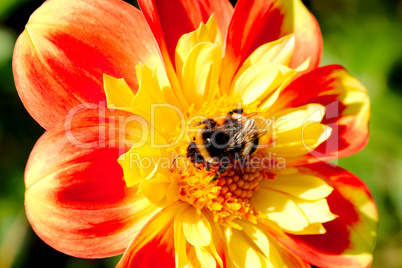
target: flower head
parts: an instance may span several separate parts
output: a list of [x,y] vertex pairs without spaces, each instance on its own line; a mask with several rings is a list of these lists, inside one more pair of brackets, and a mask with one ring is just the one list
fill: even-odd
[[330,267],[368,267],[372,259],[371,253],[378,219],[376,207],[366,186],[354,175],[325,161],[352,154],[365,146],[368,136],[369,102],[365,87],[338,65],[318,67],[322,48],[321,34],[316,20],[299,1],[258,1],[240,0],[234,10],[228,1],[139,1],[142,12],[122,2],[111,0],[87,1],[69,1],[53,0],[46,3],[34,13],[16,44],[14,56],[14,71],[17,88],[26,108],[47,131],[35,146],[28,162],[26,173],[26,212],[33,228],[43,240],[56,249],[76,257],[95,258],[124,254],[118,267],[156,266],[201,267],[307,267],[311,265]]

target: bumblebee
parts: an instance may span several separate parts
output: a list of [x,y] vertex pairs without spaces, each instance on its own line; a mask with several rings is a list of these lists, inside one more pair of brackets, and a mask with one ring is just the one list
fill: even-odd
[[219,178],[220,174],[229,169],[231,163],[244,160],[248,156],[255,152],[259,142],[259,138],[266,133],[260,131],[254,119],[249,115],[244,115],[242,107],[231,111],[221,120],[217,120],[208,118],[196,124],[201,127],[190,137],[191,141],[187,149],[187,158],[193,163],[196,168],[201,169],[197,164],[202,164],[204,168],[208,171],[212,168],[218,170],[211,181],[212,182]]

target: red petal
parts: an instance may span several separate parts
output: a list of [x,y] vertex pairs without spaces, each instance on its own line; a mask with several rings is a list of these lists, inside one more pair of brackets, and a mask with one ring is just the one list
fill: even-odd
[[206,23],[211,15],[214,14],[217,20],[221,33],[225,35],[233,12],[233,8],[229,1],[225,0],[173,0],[169,1],[157,0],[145,1],[147,0],[139,0],[138,2],[159,46],[160,51],[163,58],[169,79],[172,84],[176,85],[177,81],[175,79],[174,67],[175,51],[178,40],[184,34],[196,30],[202,22]]
[[290,33],[295,33],[296,40],[294,53],[291,62],[291,67],[296,67],[310,57],[310,70],[318,65],[321,57],[322,49],[322,39],[320,30],[317,21],[313,16],[303,5],[300,1],[256,0],[239,0],[235,8],[232,20],[229,27],[226,43],[226,48],[224,60],[225,71],[222,83],[224,87],[228,87],[235,73],[243,62],[255,49],[264,44],[278,39]]
[[14,52],[13,67],[17,90],[26,108],[35,120],[45,128],[49,128],[66,115],[73,106],[85,102],[97,103],[106,100],[103,88],[103,73],[126,80],[132,89],[138,88],[134,70],[139,61],[146,62],[153,55],[158,55],[152,35],[140,11],[134,7],[122,1],[112,0],[72,0],[68,1],[54,0],[47,1],[37,10],[32,14],[24,32],[19,37]]
[[[273,112],[288,107],[295,107],[311,103],[319,103],[326,107],[326,113],[322,123],[327,125],[332,128],[331,136],[310,154],[307,162],[316,162],[320,160],[328,160],[348,156],[355,153],[363,148],[367,143],[369,135],[368,123],[370,118],[369,106],[369,100],[366,89],[341,66],[337,65],[332,65],[321,67],[303,75],[294,81],[286,88],[281,92],[277,100],[271,108]],[[357,95],[352,102],[350,96],[346,99],[348,92],[352,92]]]
[[330,222],[323,224],[327,231],[324,235],[294,235],[286,234],[274,228],[269,227],[266,229],[280,241],[280,242],[305,261],[320,267],[368,267],[371,262],[371,252],[374,245],[378,220],[378,216],[376,206],[367,188],[361,180],[344,169],[325,163],[318,163],[300,168],[302,173],[317,175],[328,181],[334,190],[327,199],[331,211],[339,217]]
[[135,123],[138,116],[123,112],[113,112],[102,110],[86,110],[73,115],[46,132],[39,140],[35,146],[28,161],[25,177],[26,187],[25,204],[28,218],[34,230],[47,244],[64,253],[78,257],[91,258],[107,257],[123,253],[125,249],[142,226],[158,210],[147,202],[136,197],[136,188],[127,188],[123,176],[122,167],[116,162],[119,155],[125,152],[124,139],[130,136],[134,137],[138,131],[132,129],[130,122]]
[[138,234],[124,254],[117,267],[121,268],[136,267],[175,267],[174,229],[173,226],[175,216],[180,209],[187,205],[183,203],[177,203],[162,210],[152,218],[142,230]]

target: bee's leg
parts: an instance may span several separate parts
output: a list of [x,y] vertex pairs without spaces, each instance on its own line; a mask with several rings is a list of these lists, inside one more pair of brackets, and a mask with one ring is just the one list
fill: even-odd
[[214,176],[210,182],[211,183],[212,183],[218,179],[220,175],[220,171],[218,170],[216,174]]
[[174,158],[174,159],[172,163],[172,167],[173,166],[177,159],[181,157],[184,157],[184,155],[182,154],[178,155]]
[[227,163],[223,164],[219,167],[219,168],[217,172],[214,176],[210,182],[211,183],[217,180],[221,174],[228,170],[229,168],[229,164]]
[[206,171],[209,171],[212,167],[211,163],[206,161],[203,163],[203,164]]

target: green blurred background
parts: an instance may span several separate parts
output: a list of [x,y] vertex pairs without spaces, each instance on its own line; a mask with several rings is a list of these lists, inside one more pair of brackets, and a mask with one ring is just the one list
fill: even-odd
[[[394,0],[310,0],[304,2],[317,18],[322,30],[324,41],[324,54],[322,65],[337,63],[344,66],[367,86],[372,100],[371,137],[367,147],[359,153],[339,161],[339,165],[354,173],[364,180],[370,188],[379,208],[380,220],[377,245],[375,250],[373,267],[378,268],[382,267],[391,268],[402,267],[402,233],[401,229],[402,211],[402,49],[402,1]],[[41,267],[45,265],[52,267],[114,267],[119,257],[100,260],[85,260],[73,258],[53,250],[38,238],[27,221],[24,210],[24,186],[23,179],[25,165],[31,149],[44,131],[28,114],[19,99],[14,85],[11,66],[13,46],[18,36],[23,30],[29,16],[44,1],[30,0],[0,0],[0,182],[0,267]]]

